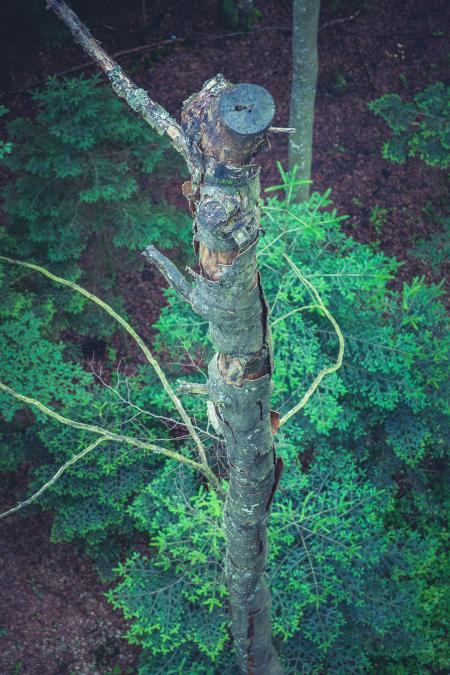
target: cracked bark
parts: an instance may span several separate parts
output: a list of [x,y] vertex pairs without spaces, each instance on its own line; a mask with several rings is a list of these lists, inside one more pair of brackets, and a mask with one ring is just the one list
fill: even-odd
[[200,274],[190,270],[193,280],[192,286],[167,258],[150,245],[143,254],[157,266],[168,282],[210,324],[210,335],[217,352],[208,367],[208,413],[212,426],[225,440],[230,475],[229,488],[224,509],[224,528],[226,536],[226,557],[225,566],[231,606],[232,630],[240,672],[250,675],[280,675],[283,670],[272,642],[270,593],[264,574],[267,562],[267,520],[271,504],[282,470],[282,461],[275,456],[273,434],[277,427],[277,414],[270,410],[272,363],[272,347],[267,308],[256,263],[256,248],[259,231],[259,167],[253,163],[254,155],[267,144],[266,134],[274,113],[273,99],[264,88],[248,84],[232,85],[220,75],[205,83],[201,92],[193,95],[185,102],[182,113],[182,125],[193,169],[191,181],[184,184],[183,190],[194,216],[194,246],[199,258]]

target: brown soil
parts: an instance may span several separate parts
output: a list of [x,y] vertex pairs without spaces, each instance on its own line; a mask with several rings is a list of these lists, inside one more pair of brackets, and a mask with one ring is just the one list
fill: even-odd
[[[347,227],[354,237],[363,241],[379,240],[384,251],[406,261],[403,276],[428,273],[426,262],[411,258],[406,251],[419,238],[430,236],[437,226],[421,212],[428,199],[438,205],[445,193],[444,174],[415,160],[399,166],[382,160],[381,146],[388,133],[384,124],[367,110],[367,102],[387,92],[398,92],[408,97],[431,82],[449,80],[448,43],[443,32],[450,23],[450,5],[444,0],[381,0],[375,1],[323,0],[319,36],[320,65],[314,138],[313,188],[322,191],[331,186],[337,208],[350,216]],[[13,516],[0,524],[2,560],[0,572],[0,673],[33,675],[84,674],[136,671],[136,651],[119,638],[126,631],[126,623],[106,604],[101,583],[89,563],[72,544],[49,545],[50,517],[37,511]],[[248,81],[263,85],[272,93],[277,105],[275,124],[287,125],[289,108],[291,3],[286,0],[262,0],[256,3],[263,16],[249,35],[232,35],[220,22],[220,1],[155,0],[148,4],[149,21],[143,25],[140,1],[123,3],[106,0],[88,6],[73,2],[108,51],[114,52],[175,37],[183,39],[145,54],[122,59],[123,67],[173,114],[178,115],[182,101],[218,71],[232,81]],[[49,75],[85,62],[85,57],[68,36],[55,46],[37,42],[37,23],[31,18],[22,32],[20,14],[6,3],[0,10],[1,56],[4,64],[0,80],[5,95],[1,101],[15,114],[27,114],[30,109],[29,94],[22,92]],[[120,281],[134,323],[146,337],[161,304],[160,281],[156,275],[126,271]],[[263,187],[278,182],[275,160],[287,163],[287,138],[274,138],[271,151],[261,156]],[[17,476],[3,477],[2,506],[7,508],[18,499],[25,484],[25,470]],[[161,187],[168,200],[185,208],[178,177]],[[386,223],[376,232],[369,220],[374,206],[387,209]]]
[[[135,672],[138,650],[130,646],[122,639],[126,626],[118,613],[112,610],[103,595],[107,587],[101,583],[89,560],[79,553],[74,544],[53,544],[49,542],[51,517],[37,510],[22,514],[13,514],[0,524],[1,555],[0,578],[0,673],[7,675],[94,675],[112,672],[114,666],[117,673]],[[26,468],[16,476],[2,475],[0,486],[1,498],[0,509],[4,510],[17,502],[25,487]]]

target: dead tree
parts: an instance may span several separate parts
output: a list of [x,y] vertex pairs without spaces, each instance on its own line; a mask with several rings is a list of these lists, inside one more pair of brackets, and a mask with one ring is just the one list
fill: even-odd
[[181,126],[142,89],[133,84],[114,61],[108,56],[66,4],[60,0],[48,0],[47,6],[55,11],[70,29],[74,37],[109,78],[115,91],[160,134],[168,136],[173,146],[186,159],[192,178],[182,186],[194,218],[194,247],[198,255],[199,273],[190,272],[193,281],[188,281],[170,260],[150,245],[144,253],[185,301],[210,324],[210,335],[217,352],[209,365],[209,377],[207,386],[209,419],[225,441],[229,467],[229,484],[224,507],[224,525],[226,536],[226,574],[229,592],[233,634],[240,672],[274,675],[284,672],[272,642],[270,592],[264,575],[267,559],[267,520],[282,466],[281,460],[276,458],[273,437],[277,416],[269,410],[273,364],[268,312],[256,263],[256,251],[259,229],[259,167],[253,163],[254,157],[267,143],[267,134],[275,111],[273,99],[264,88],[250,84],[231,85],[221,74],[208,81],[199,93],[193,94],[183,105]]

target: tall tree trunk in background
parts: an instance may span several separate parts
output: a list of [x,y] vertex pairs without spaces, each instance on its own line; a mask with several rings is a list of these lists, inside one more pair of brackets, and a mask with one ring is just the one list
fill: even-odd
[[[320,0],[294,0],[293,9],[292,55],[293,59],[291,101],[289,125],[297,130],[289,138],[289,167],[291,171],[297,165],[296,180],[311,180],[311,174],[313,125],[314,123],[314,111],[318,66],[317,40]],[[298,186],[295,192],[295,201],[303,201],[309,198],[310,190],[310,183]]]
[[221,10],[222,22],[226,28],[235,31],[247,31],[251,29],[260,14],[254,5],[254,0],[222,0],[221,5]]

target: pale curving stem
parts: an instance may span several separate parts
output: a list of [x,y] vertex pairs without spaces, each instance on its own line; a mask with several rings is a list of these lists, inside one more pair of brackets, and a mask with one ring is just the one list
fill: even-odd
[[[304,277],[297,265],[291,259],[287,254],[282,254],[296,275],[308,290],[317,304],[295,309],[288,314],[310,307],[318,307],[330,322],[335,330],[338,339],[339,347],[337,359],[334,365],[322,369],[314,379],[311,385],[298,403],[279,420],[279,427],[283,425],[293,416],[303,409],[318,388],[325,376],[333,374],[338,371],[342,366],[345,348],[345,343],[343,334],[337,322],[328,310],[314,285]],[[286,318],[287,316],[280,318]]]
[[[100,436],[100,440],[120,443],[141,449],[173,459],[190,467],[202,473],[222,499],[225,495],[220,481],[208,467],[176,451],[146,441],[142,441],[130,436],[113,432],[97,425],[89,424],[70,419],[51,409],[38,400],[19,393],[0,381],[0,390],[22,402],[38,410],[42,413],[64,425]],[[56,481],[67,468],[81,459],[89,452],[100,444],[94,443],[64,464],[53,478],[28,500],[21,505],[25,506],[33,501],[48,487]],[[12,513],[23,506],[19,506],[0,514],[0,518]]]
[[15,506],[1,513],[0,514],[0,519],[17,512],[23,508],[32,504],[59,479],[62,474],[71,466],[83,458],[88,454],[99,446],[99,445],[107,440],[106,438],[98,438],[91,444],[75,455],[69,460],[61,466],[51,478],[26,500],[20,502]]
[[146,91],[135,84],[126,75],[116,61],[109,56],[91,34],[87,28],[78,17],[63,0],[47,0],[47,8],[52,9],[70,30],[74,38],[88,55],[109,78],[115,92],[121,97],[125,99],[129,106],[141,116],[158,134],[167,136],[174,148],[187,160],[187,148],[185,139],[181,128],[178,124],[161,105],[152,100]]
[[68,287],[99,306],[124,328],[141,350],[149,364],[152,366],[164,389],[173,403],[195,444],[200,458],[204,466],[208,468],[206,453],[204,446],[179,398],[176,395],[158,361],[141,338],[127,321],[116,312],[109,305],[99,298],[82,287],[69,280],[59,277],[51,273],[47,269],[34,264],[8,258],[0,255],[0,261],[5,262],[38,272],[55,282]]

